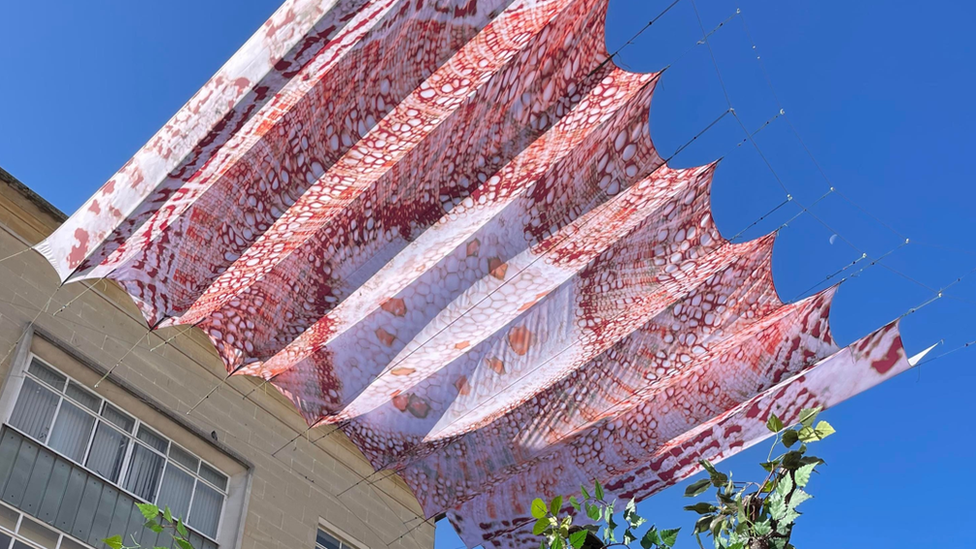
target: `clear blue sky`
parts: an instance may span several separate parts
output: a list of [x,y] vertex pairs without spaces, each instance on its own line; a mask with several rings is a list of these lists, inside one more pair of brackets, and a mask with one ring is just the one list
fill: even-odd
[[[970,24],[976,15],[974,3],[864,0],[740,0],[742,8],[785,109],[836,187],[915,242],[890,255],[885,264],[936,289],[976,266],[976,213],[972,151],[976,146],[976,108],[972,99],[976,70]],[[66,212],[72,212],[141,146],[277,7],[278,0],[174,0],[155,2],[53,0],[0,3],[3,32],[0,50],[0,165]],[[975,352],[966,349],[906,374],[826,413],[839,432],[819,449],[830,464],[810,487],[817,499],[809,502],[794,541],[802,548],[976,547],[967,464],[976,448],[967,419],[974,411]],[[700,46],[681,57],[701,36],[690,0],[684,0],[622,53],[620,60],[635,71],[652,71],[674,62],[658,89],[651,112],[652,136],[666,156],[725,110],[726,103],[706,49]],[[883,267],[873,267],[841,289],[831,318],[836,338],[846,344],[931,297],[933,293]],[[781,296],[788,300],[861,255],[809,216],[802,216],[781,233],[774,255],[774,272]],[[729,154],[717,173],[714,191],[715,217],[724,234],[732,236],[783,200],[784,194],[756,151],[743,145]],[[738,18],[711,37],[734,107],[749,128],[756,128],[778,111]],[[976,275],[902,324],[911,353],[943,338],[942,353],[976,337],[976,280]],[[806,205],[829,188],[781,118],[756,136],[761,148],[790,191]],[[834,195],[818,205],[815,213],[867,254],[877,256],[900,244],[901,239]],[[611,0],[607,39],[613,51],[671,0]],[[726,154],[743,135],[730,116],[672,161],[677,167],[701,164]],[[662,526],[691,526],[694,517],[681,510],[680,487],[648,500],[639,507]],[[736,11],[734,0],[697,0],[708,30]],[[724,464],[741,479],[757,475],[765,449],[746,452]],[[791,204],[745,234],[752,237],[773,229],[797,211]],[[437,549],[456,549],[460,545],[447,523],[438,525]],[[970,254],[945,251],[929,245],[971,250]],[[692,548],[692,538],[684,538],[679,548]]]

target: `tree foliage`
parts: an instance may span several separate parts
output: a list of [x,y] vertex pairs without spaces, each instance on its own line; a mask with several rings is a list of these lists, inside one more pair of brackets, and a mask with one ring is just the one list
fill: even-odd
[[[731,473],[720,472],[706,459],[699,462],[708,476],[686,486],[685,497],[697,498],[714,488],[714,500],[695,503],[684,508],[698,515],[692,532],[701,548],[706,549],[703,537],[710,538],[715,549],[795,549],[791,542],[794,526],[800,514],[798,507],[812,497],[806,490],[813,474],[824,461],[808,453],[808,445],[824,439],[835,432],[829,423],[817,420],[820,408],[802,409],[795,425],[787,428],[779,417],[771,415],[766,424],[775,437],[766,462],[760,463],[766,474],[761,482],[733,481]],[[615,546],[630,546],[639,539],[641,549],[670,549],[677,540],[679,529],[660,530],[654,526],[644,527],[647,521],[637,513],[635,500],[631,500],[626,504],[618,524],[614,507],[617,498],[605,496],[603,488],[597,481],[591,494],[585,486],[581,487],[582,498],[569,497],[569,508],[564,510],[562,496],[547,504],[541,499],[534,500],[530,509],[536,521],[532,533],[541,536],[540,549],[596,549]],[[784,452],[772,457],[781,444]]]
[[[136,505],[146,520],[144,528],[158,534],[168,529],[172,530],[171,534],[179,549],[194,549],[188,540],[189,533],[181,518],[174,517],[168,506],[161,510],[155,505],[147,503],[137,503]],[[136,541],[134,536],[129,536],[133,545],[126,545],[121,535],[116,535],[102,540],[110,549],[140,549],[144,548]],[[156,547],[155,549],[168,549],[166,548]]]

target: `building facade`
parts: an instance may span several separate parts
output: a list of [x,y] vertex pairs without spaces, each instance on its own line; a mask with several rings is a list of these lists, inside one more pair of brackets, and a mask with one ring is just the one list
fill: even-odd
[[53,268],[29,247],[50,234],[66,216],[11,176],[0,169],[0,380],[0,549],[105,547],[100,539],[118,534],[147,547],[174,545],[171,537],[146,531],[135,502],[153,502],[186,519],[196,549],[234,548],[425,549],[433,545],[434,523],[424,520],[414,495],[398,477],[387,472],[374,473],[368,462],[343,434],[328,427],[310,430],[289,402],[272,387],[253,378],[228,376],[207,337],[198,330],[179,327],[150,332],[129,297],[109,281],[60,285]]

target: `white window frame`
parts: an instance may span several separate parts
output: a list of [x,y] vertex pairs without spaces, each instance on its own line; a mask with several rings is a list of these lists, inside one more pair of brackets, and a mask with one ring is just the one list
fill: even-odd
[[24,536],[21,531],[21,527],[25,520],[31,521],[44,528],[57,538],[56,548],[59,549],[66,545],[63,541],[67,540],[83,547],[91,547],[88,543],[79,540],[68,534],[49,526],[4,502],[0,501],[1,506],[18,515],[18,518],[13,531],[4,526],[0,526],[0,532],[11,538],[8,547],[0,546],[0,549],[5,549],[12,548],[15,542],[20,542],[34,549],[44,549],[42,545]]
[[340,549],[370,549],[369,546],[363,543],[357,539],[323,518],[319,518],[313,541],[313,549],[322,549],[317,542],[318,532],[322,531],[340,542],[341,546]]
[[[152,502],[157,500],[168,467],[172,465],[194,478],[194,484],[188,508],[187,517],[182,517],[193,531],[219,545],[230,493],[231,477],[216,466],[175,442],[110,400],[93,392],[85,385],[32,352],[28,352],[17,371],[21,382],[4,387],[4,401],[9,397],[9,402],[0,406],[1,419],[4,426],[15,431],[97,476],[121,491],[138,501],[147,501],[143,497],[132,492],[124,487],[132,454],[137,444],[163,458],[163,469],[153,497]],[[55,394],[59,398],[44,441],[38,439],[12,425],[10,421],[20,395],[24,379],[29,379]],[[49,443],[62,406],[65,399],[95,419],[81,461],[76,460],[51,447]],[[110,479],[85,465],[89,457],[97,428],[103,424],[127,438],[125,452],[117,481]],[[222,497],[215,536],[210,536],[196,528],[188,519],[192,511],[198,483],[217,491]],[[53,386],[29,371],[29,367],[35,360],[67,379],[61,389]],[[100,401],[97,413],[66,394],[69,383],[74,383]],[[111,406],[133,421],[133,428],[128,434],[101,415],[106,406]],[[162,453],[136,437],[142,426],[154,435],[167,442],[167,451]],[[169,451],[174,446],[198,460],[197,470],[193,471],[169,456]],[[200,476],[199,472],[205,464],[225,477],[225,485],[223,489]]]

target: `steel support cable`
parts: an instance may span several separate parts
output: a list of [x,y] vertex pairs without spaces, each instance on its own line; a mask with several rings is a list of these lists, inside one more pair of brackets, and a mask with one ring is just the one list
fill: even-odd
[[789,116],[785,112],[782,102],[777,94],[770,75],[758,51],[757,46],[741,9],[737,4],[737,14],[742,24],[743,30],[752,48],[756,54],[756,58],[767,85],[773,97],[784,116],[791,131],[826,183],[837,192],[839,196],[883,227],[902,239],[908,240],[907,236],[861,206],[835,187],[823,168],[799,133]]
[[[788,196],[791,196],[789,190],[769,161],[758,144],[753,138],[735,111],[729,94],[712,48],[709,41],[698,9],[695,0],[691,0],[692,5],[707,48],[723,94],[734,117],[749,138],[757,152],[777,182]],[[845,236],[833,228],[811,210],[798,201],[795,202],[802,208],[802,210],[831,232],[839,237],[849,246],[863,255],[867,254]],[[935,292],[935,290],[904,273],[888,265],[880,264],[885,268],[926,289]],[[837,192],[836,188],[831,185],[828,193]],[[780,111],[786,120],[789,120],[781,106]],[[904,238],[901,234],[885,224],[885,226]],[[741,9],[737,9],[737,14],[741,16]],[[908,243],[909,239],[905,238],[904,242]],[[870,214],[862,209],[866,214]]]

